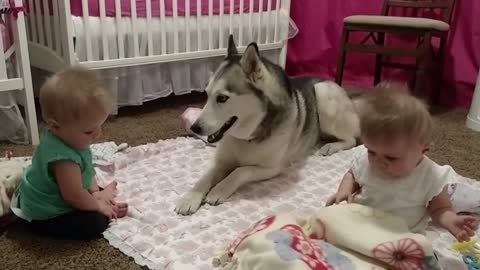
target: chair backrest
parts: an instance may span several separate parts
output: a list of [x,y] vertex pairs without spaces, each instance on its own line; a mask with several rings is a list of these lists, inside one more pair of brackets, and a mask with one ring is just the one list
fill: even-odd
[[405,8],[411,8],[419,10],[428,10],[426,9],[435,10],[440,10],[442,13],[441,20],[448,24],[450,24],[452,17],[454,7],[455,3],[455,0],[384,0],[384,3],[382,11],[382,15],[388,16],[392,8],[400,7]]

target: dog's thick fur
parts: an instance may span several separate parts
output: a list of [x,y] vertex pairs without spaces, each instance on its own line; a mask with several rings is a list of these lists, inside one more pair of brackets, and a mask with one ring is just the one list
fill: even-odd
[[359,121],[352,102],[342,87],[331,81],[326,81],[316,78],[288,78],[281,67],[261,57],[255,43],[250,44],[242,56],[238,54],[232,36],[230,36],[227,57],[212,76],[206,89],[208,99],[199,118],[192,126],[192,130],[201,135],[209,135],[211,142],[219,141],[213,166],[177,204],[176,213],[187,215],[195,213],[203,202],[214,205],[222,203],[241,186],[250,182],[268,179],[277,175],[291,162],[305,158],[315,150],[319,143],[321,135],[333,136],[337,141],[323,145],[320,149],[320,154],[327,155],[354,147],[359,133]]

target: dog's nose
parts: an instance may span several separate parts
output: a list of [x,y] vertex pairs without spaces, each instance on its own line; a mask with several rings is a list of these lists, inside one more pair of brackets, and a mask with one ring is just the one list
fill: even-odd
[[194,123],[191,127],[191,129],[190,127],[191,131],[197,134],[201,134],[202,130],[202,129],[198,123]]

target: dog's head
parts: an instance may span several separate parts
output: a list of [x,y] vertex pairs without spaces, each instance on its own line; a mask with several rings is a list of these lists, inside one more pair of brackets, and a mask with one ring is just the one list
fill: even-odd
[[275,70],[278,74],[278,66],[273,65],[266,60],[261,58],[256,43],[251,43],[246,49],[243,55],[239,55],[232,36],[229,36],[228,51],[227,56],[210,78],[206,90],[208,97],[207,101],[197,121],[192,125],[191,130],[200,135],[206,135],[210,143],[218,142],[226,133],[239,139],[250,139],[255,131],[266,115],[268,104],[274,102],[272,91],[281,87],[280,83],[284,83],[284,78],[275,79]]

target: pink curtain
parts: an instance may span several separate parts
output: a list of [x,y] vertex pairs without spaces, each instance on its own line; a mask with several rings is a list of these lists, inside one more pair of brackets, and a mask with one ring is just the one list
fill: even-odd
[[[379,15],[383,4],[383,0],[370,0],[366,1],[350,0],[304,0],[300,1],[292,1],[291,15],[300,30],[297,36],[288,43],[287,72],[291,75],[315,75],[330,79],[335,77],[338,52],[342,29],[343,18],[352,15]],[[480,14],[480,1],[474,0],[457,0],[447,48],[447,53],[444,74],[444,84],[442,89],[433,89],[426,87],[424,94],[429,97],[431,91],[441,91],[440,101],[444,106],[469,108],[480,62],[480,25],[477,21]],[[344,84],[368,87],[373,86],[373,77],[375,56],[367,54],[348,53],[344,73]],[[382,79],[389,79],[410,80],[411,72],[383,68]],[[390,42],[409,42],[408,37],[401,40],[397,39]],[[362,38],[357,35],[353,38]]]

